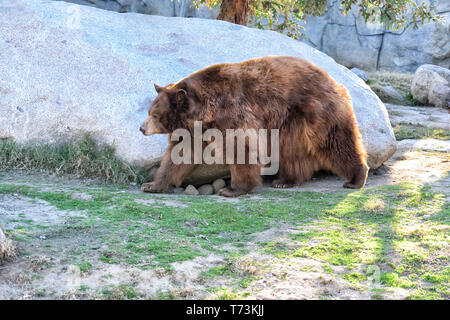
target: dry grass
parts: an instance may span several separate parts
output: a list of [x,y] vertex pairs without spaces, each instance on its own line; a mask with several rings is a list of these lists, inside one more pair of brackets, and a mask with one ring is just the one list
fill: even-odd
[[241,258],[234,259],[232,263],[232,270],[233,272],[242,276],[249,275],[256,275],[260,269],[259,265],[258,267],[258,262],[254,261],[251,257],[239,257]]
[[394,126],[394,130],[395,136],[397,141],[408,139],[424,139],[429,138],[443,140],[450,140],[450,131],[448,130],[432,128],[419,125],[398,124]]
[[[382,101],[395,104],[408,105],[417,105],[420,103],[412,97],[411,92],[411,85],[414,75],[409,73],[402,73],[380,72],[372,72],[367,74],[368,79],[367,83],[374,92]],[[386,95],[385,91],[381,88],[385,86],[391,86],[398,91],[401,96],[405,97],[403,101],[398,100],[393,98],[387,94]]]
[[16,255],[16,251],[13,243],[12,240],[6,238],[2,241],[0,241],[0,264],[4,261],[13,259]]
[[46,172],[64,175],[71,175],[81,178],[98,178],[106,182],[117,184],[127,184],[131,182],[141,183],[146,180],[146,173],[143,169],[126,163],[116,157],[114,148],[107,145],[98,145],[88,134],[75,141],[65,143],[57,145],[23,145],[11,140],[5,139],[0,139],[0,170],[21,170],[29,172]]
[[376,198],[372,198],[374,199],[370,199],[365,203],[364,208],[367,211],[373,213],[381,212],[385,210],[386,206],[384,200],[382,199]]

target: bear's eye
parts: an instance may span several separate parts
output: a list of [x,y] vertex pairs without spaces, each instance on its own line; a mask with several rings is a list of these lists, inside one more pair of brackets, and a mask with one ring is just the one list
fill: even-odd
[[158,115],[154,114],[152,116],[153,119],[157,119],[160,117]]

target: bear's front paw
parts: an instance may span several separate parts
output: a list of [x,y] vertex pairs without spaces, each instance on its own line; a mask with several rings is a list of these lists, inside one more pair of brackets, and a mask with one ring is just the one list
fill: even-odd
[[241,189],[234,189],[227,187],[219,190],[218,194],[221,196],[228,197],[236,197],[247,193],[245,190]]
[[148,182],[150,183],[146,183],[142,184],[141,189],[143,192],[154,193],[158,193],[163,192],[166,188],[154,182]]

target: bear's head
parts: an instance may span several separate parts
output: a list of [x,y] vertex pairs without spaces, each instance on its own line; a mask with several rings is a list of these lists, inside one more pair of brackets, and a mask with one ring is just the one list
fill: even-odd
[[193,102],[191,97],[189,97],[188,90],[185,83],[178,83],[176,84],[170,84],[164,88],[156,84],[155,85],[155,90],[157,91],[158,95],[152,103],[149,109],[147,118],[140,128],[140,131],[147,136],[154,134],[165,134],[170,133],[179,128],[185,128],[186,124],[183,120],[183,114],[185,114],[192,109]]

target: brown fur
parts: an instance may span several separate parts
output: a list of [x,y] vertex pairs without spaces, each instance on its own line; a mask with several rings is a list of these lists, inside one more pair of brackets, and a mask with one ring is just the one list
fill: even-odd
[[[149,116],[141,129],[147,135],[154,133],[170,133],[177,128],[185,128],[192,131],[194,120],[203,121],[204,129],[217,128],[223,132],[227,129],[249,128],[258,129],[280,129],[280,161],[279,180],[274,181],[274,187],[287,187],[298,185],[311,178],[314,172],[321,169],[329,170],[346,180],[344,187],[353,188],[360,188],[364,186],[367,176],[368,168],[366,161],[367,156],[363,145],[349,95],[345,87],[335,82],[325,71],[302,59],[293,57],[264,57],[233,64],[222,64],[210,66],[166,87],[154,86],[159,93],[149,110]],[[169,184],[180,185],[185,177],[191,173],[196,165],[174,165],[170,159],[170,152],[175,143],[169,140],[169,146],[154,181],[143,186],[143,190],[149,192],[160,192],[166,189]],[[230,165],[232,180],[231,188],[222,189],[221,194],[227,196],[236,196],[250,191],[260,183],[260,165]]]

